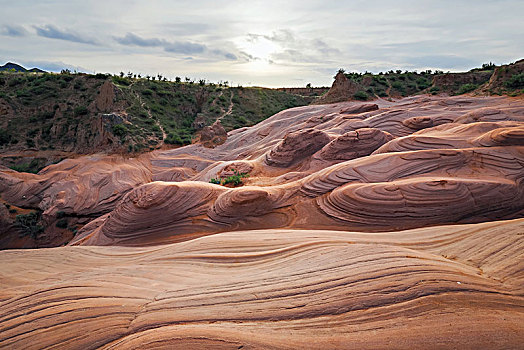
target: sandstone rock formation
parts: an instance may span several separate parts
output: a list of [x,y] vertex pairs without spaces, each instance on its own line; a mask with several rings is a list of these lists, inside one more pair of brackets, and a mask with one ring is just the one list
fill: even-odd
[[206,147],[213,148],[224,143],[227,138],[227,133],[221,124],[219,120],[218,120],[212,124],[214,125],[204,127],[201,132],[199,141]]
[[346,77],[342,71],[339,71],[336,75],[334,81],[330,90],[315,102],[320,104],[325,103],[333,103],[338,102],[345,101],[349,100],[358,89],[358,85],[346,78]]
[[56,249],[0,252],[2,289],[0,296],[0,346],[4,348],[36,348],[131,349],[155,348],[286,349],[306,348],[315,349],[355,347],[361,349],[393,348],[434,349],[453,347],[464,349],[488,348],[493,349],[519,348],[523,339],[523,241],[524,219],[509,221],[430,228],[378,234],[317,230],[262,230],[225,233],[181,243],[145,248],[93,247],[65,247]]
[[[69,246],[56,249],[0,252],[3,267],[0,273],[0,348],[144,348],[153,346],[169,348],[348,348],[447,348],[518,348],[524,340],[523,258],[524,202],[524,102],[523,98],[416,96],[395,102],[379,100],[374,104],[349,102],[293,108],[282,112],[254,126],[229,132],[224,143],[210,149],[199,144],[168,150],[158,150],[137,158],[97,155],[65,160],[36,174],[19,173],[5,168],[0,168],[0,195],[3,201],[20,207],[38,209],[51,234],[60,213],[79,229]],[[210,179],[235,175],[235,171],[249,174],[242,187],[230,188],[209,183]],[[0,207],[0,223],[16,225]]]

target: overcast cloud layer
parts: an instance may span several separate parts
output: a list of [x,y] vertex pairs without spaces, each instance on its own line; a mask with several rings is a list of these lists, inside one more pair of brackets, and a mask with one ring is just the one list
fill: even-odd
[[30,68],[35,67],[55,71],[66,68],[92,72],[131,72],[154,75],[160,73],[171,78],[178,76],[215,81],[226,80],[234,84],[268,86],[302,86],[310,82],[318,86],[331,84],[333,76],[340,67],[350,71],[381,71],[393,69],[438,69],[454,71],[468,70],[491,60],[498,64],[512,62],[524,57],[524,0],[433,1],[310,1],[306,0],[278,1],[212,1],[202,0],[160,1],[105,0],[77,1],[49,0],[16,2],[0,0],[0,65],[11,60]]

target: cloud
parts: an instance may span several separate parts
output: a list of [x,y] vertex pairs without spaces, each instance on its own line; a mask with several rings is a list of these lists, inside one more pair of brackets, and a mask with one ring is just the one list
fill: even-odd
[[26,35],[27,35],[27,31],[24,27],[20,26],[12,25],[4,25],[2,28],[1,33],[8,36],[15,37],[22,37]]
[[521,19],[524,8],[522,0],[480,0],[473,5],[467,2],[401,0],[397,2],[383,0],[371,1],[336,1],[324,2],[311,0],[223,2],[205,0],[155,1],[105,1],[102,6],[93,6],[93,2],[81,1],[52,0],[43,2],[31,1],[15,1],[3,7],[0,27],[1,55],[9,61],[19,62],[25,60],[61,61],[95,70],[117,72],[130,70],[150,74],[160,71],[171,72],[175,75],[190,75],[196,72],[208,78],[271,86],[286,85],[296,78],[315,84],[329,84],[338,69],[378,72],[393,69],[437,69],[457,71],[474,67],[485,62],[507,63],[522,58],[524,23]]
[[210,51],[213,54],[220,57],[221,56],[229,60],[237,60],[237,56],[231,53],[219,49],[215,49]]
[[142,38],[132,33],[128,33],[123,37],[113,37],[117,42],[123,45],[131,45],[145,47],[156,47],[165,45],[168,43],[164,40],[156,38],[152,38],[148,39]]
[[185,54],[185,55],[192,54],[200,54],[207,50],[207,47],[204,45],[195,43],[187,42],[175,42],[167,44],[163,49],[167,52]]
[[133,33],[128,32],[124,37],[113,37],[117,42],[123,45],[129,46],[150,47],[162,47],[165,52],[186,55],[208,55],[208,56],[224,58],[228,60],[237,60],[237,56],[232,53],[219,49],[211,49],[203,44],[186,41],[170,41],[159,38],[143,38]]
[[91,39],[72,32],[63,31],[52,25],[46,25],[42,27],[34,26],[38,36],[54,39],[62,40],[86,44],[97,45],[97,42]]
[[341,51],[328,45],[327,43],[320,39],[314,39],[312,43],[312,45],[315,49],[321,53],[325,54],[340,55]]
[[478,65],[478,61],[454,55],[425,55],[427,56],[410,57],[406,59],[407,62],[415,66],[420,67],[432,67],[444,69],[448,68],[451,69],[465,69],[473,67]]
[[71,65],[60,61],[35,61],[31,60],[27,61],[22,59],[21,64],[27,68],[31,68],[35,67],[50,72],[59,72],[64,69],[68,69],[72,71],[85,72],[89,72],[89,70],[80,66]]
[[[273,63],[281,65],[312,64],[312,63],[323,64],[328,63],[330,57],[338,57],[343,54],[340,50],[331,46],[324,39],[306,37],[295,33],[289,29],[282,29],[271,32],[271,34],[265,34],[247,33],[244,40],[248,43],[243,52],[243,57],[249,61],[260,59],[255,52],[255,55],[249,50],[261,45],[263,49],[272,51],[267,58]],[[265,41],[268,45],[263,45]]]
[[255,42],[262,38],[266,39],[273,42],[279,43],[290,44],[296,42],[296,38],[292,31],[287,29],[282,29],[273,31],[271,35],[268,35],[249,33],[246,35],[247,41],[251,42]]
[[214,26],[207,23],[194,23],[185,22],[181,23],[173,23],[162,25],[162,29],[169,32],[170,34],[188,36],[197,35],[209,32]]

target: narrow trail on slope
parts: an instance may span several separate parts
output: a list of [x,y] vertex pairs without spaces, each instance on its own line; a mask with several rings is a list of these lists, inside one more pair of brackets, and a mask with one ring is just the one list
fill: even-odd
[[234,104],[232,100],[233,98],[233,92],[231,92],[230,97],[230,103],[228,109],[222,116],[217,119],[217,121],[220,121],[225,117],[231,114]]
[[386,80],[388,84],[388,88],[386,89],[386,93],[388,97],[392,97],[390,95],[390,92],[392,88],[391,81],[390,83],[389,79],[386,78]]
[[[132,90],[139,102],[141,107],[145,109],[147,113],[149,118],[155,121],[155,125],[157,125],[161,131],[162,135],[162,139],[161,143],[163,144],[165,139],[167,138],[167,135],[164,129],[158,120],[154,118],[153,117],[149,108],[147,108],[141,97],[136,91]],[[131,88],[134,83],[132,83],[129,87]]]

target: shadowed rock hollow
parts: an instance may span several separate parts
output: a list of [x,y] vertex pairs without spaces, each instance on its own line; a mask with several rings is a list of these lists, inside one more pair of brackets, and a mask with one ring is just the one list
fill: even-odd
[[[225,142],[212,149],[196,144],[176,149],[152,152],[133,159],[98,155],[67,160],[31,175],[0,168],[0,196],[7,202],[20,207],[39,208],[49,226],[43,235],[50,246],[63,243],[53,225],[60,214],[75,219],[80,229],[66,248],[1,251],[0,347],[11,348],[196,348],[428,348],[519,348],[524,341],[523,257],[524,247],[524,99],[503,97],[437,97],[417,96],[394,102],[379,100],[375,104],[345,103],[301,107],[283,111],[253,127],[230,131]],[[232,188],[209,183],[209,179],[233,176],[236,171],[249,174],[242,186]],[[0,230],[5,247],[16,248],[13,230]],[[0,223],[13,224],[2,209]]]

